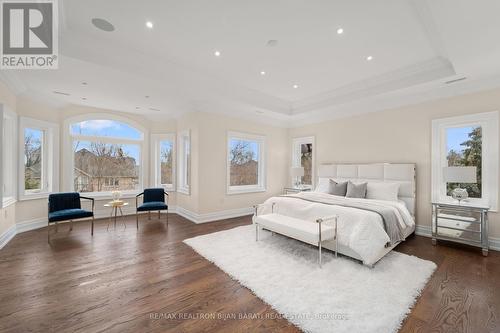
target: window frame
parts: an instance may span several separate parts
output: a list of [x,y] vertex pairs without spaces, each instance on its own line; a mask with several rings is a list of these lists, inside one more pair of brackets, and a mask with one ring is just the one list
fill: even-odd
[[[166,188],[164,189],[171,191],[176,191],[176,150],[176,133],[167,133],[163,134],[151,134],[151,155],[153,162],[151,170],[153,186]],[[172,141],[172,184],[162,184],[161,181],[161,141]]]
[[[267,176],[266,173],[266,148],[265,143],[267,137],[260,135],[231,131],[227,131],[226,144],[226,194],[229,195],[264,192],[266,191]],[[248,141],[254,141],[259,144],[258,169],[258,182],[254,185],[244,185],[230,186],[230,169],[231,165],[230,158],[230,144],[232,139]]]
[[[145,128],[131,119],[113,114],[107,113],[89,113],[65,119],[64,124],[64,166],[63,170],[64,186],[65,190],[70,191],[74,191],[74,161],[73,142],[76,140],[120,144],[130,144],[140,146],[139,157],[140,164],[139,171],[139,183],[137,189],[122,191],[122,198],[131,198],[142,191],[146,183],[147,171],[149,166],[147,162],[148,156],[148,134]],[[108,136],[95,136],[72,134],[71,127],[73,124],[85,121],[90,121],[92,120],[108,120],[123,123],[137,130],[141,135],[139,139],[131,139]],[[111,191],[102,191],[100,192],[85,192],[86,196],[97,198],[107,199],[112,197]]]
[[[190,195],[191,182],[192,172],[192,150],[191,135],[190,130],[183,130],[178,132],[177,136],[178,148],[178,154],[179,156],[177,160],[178,165],[177,168],[177,192],[188,195]],[[186,144],[188,145],[186,150]],[[186,154],[187,151],[190,154]]]
[[440,119],[436,119],[432,121],[432,156],[431,160],[432,166],[432,184],[431,189],[433,202],[449,202],[453,200],[446,192],[446,183],[443,178],[443,167],[447,166],[447,145],[446,130],[450,128],[467,127],[481,127],[482,131],[482,198],[468,198],[469,204],[484,205],[489,206],[491,211],[498,211],[498,156],[499,120],[498,111],[493,111]]
[[[59,191],[59,124],[48,122],[26,117],[20,117],[18,135],[19,138],[18,145],[19,156],[18,161],[18,172],[19,178],[18,188],[19,200],[27,200],[45,198],[51,193]],[[26,191],[25,186],[25,163],[24,159],[25,155],[24,149],[25,129],[33,129],[43,131],[42,154],[42,185],[40,191]]]
[[[306,184],[303,186],[314,188],[316,181],[315,159],[316,153],[315,155],[316,150],[315,143],[315,136],[309,136],[305,137],[298,137],[292,139],[292,152],[291,156],[292,160],[291,163],[292,167],[301,167],[301,144],[312,144],[312,166],[311,164],[312,172],[311,177],[312,177],[311,181],[311,185]],[[292,182],[293,185],[293,179]]]
[[[17,201],[17,186],[16,182],[17,176],[17,127],[18,123],[17,114],[9,110],[4,104],[0,104],[0,147],[2,147],[0,154],[0,208],[8,207]],[[8,176],[4,178],[6,170]],[[9,158],[3,158],[7,156]]]

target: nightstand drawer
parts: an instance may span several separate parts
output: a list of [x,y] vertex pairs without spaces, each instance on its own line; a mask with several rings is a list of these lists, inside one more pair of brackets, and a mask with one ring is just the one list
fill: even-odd
[[441,215],[443,216],[438,216],[438,220],[437,222],[439,227],[444,227],[444,228],[460,230],[474,232],[481,232],[481,224],[477,222],[474,222],[460,221],[457,219],[452,218],[448,218],[449,215],[444,215],[446,216]]
[[457,230],[439,226],[437,229],[437,236],[439,237],[452,239],[461,240],[479,243],[482,241],[480,232]]
[[438,218],[443,217],[441,218],[454,219],[470,222],[481,223],[481,213],[480,211],[468,210],[454,209],[444,208],[438,208],[437,210]]

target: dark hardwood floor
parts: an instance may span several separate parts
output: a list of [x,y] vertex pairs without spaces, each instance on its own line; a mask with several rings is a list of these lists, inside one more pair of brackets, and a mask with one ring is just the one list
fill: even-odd
[[[86,222],[76,223],[73,231],[69,233],[67,224],[59,227],[59,234],[52,236],[52,246],[47,245],[46,228],[17,235],[0,253],[0,332],[288,332],[299,332],[295,328],[249,291],[183,243],[183,239],[251,223],[248,217],[196,225],[177,215],[171,215],[168,232],[163,222],[143,219],[139,231],[135,230],[135,217],[125,217],[127,229],[120,224],[114,229],[106,230],[107,220],[97,221],[94,237],[90,237],[90,225]],[[439,266],[404,324],[400,332],[489,332],[500,331],[500,253],[492,251],[489,257],[482,257],[480,250],[455,246],[432,246],[428,238],[414,236],[398,247],[399,251],[433,261]],[[251,319],[250,315],[259,315],[265,319]],[[239,318],[240,314],[247,314],[246,318]]]

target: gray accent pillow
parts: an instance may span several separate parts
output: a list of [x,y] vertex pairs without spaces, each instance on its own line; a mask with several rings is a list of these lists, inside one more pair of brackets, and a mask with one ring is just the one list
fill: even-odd
[[366,198],[367,187],[367,183],[354,184],[353,182],[349,181],[348,180],[347,188],[346,197],[357,198]]
[[330,180],[330,189],[329,193],[333,195],[340,196],[346,196],[348,183],[347,182],[339,183],[336,182],[331,179]]

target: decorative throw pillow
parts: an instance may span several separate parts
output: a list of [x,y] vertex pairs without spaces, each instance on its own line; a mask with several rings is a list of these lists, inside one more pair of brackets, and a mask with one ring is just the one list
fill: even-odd
[[348,183],[346,182],[338,183],[331,179],[330,180],[330,194],[338,196],[346,196]]
[[398,201],[398,195],[400,184],[396,183],[373,182],[369,182],[367,186],[367,190],[366,197],[368,199],[372,199],[390,201]]
[[356,184],[348,180],[346,197],[357,198],[365,198],[366,196],[367,189],[367,185],[366,181],[365,183]]

